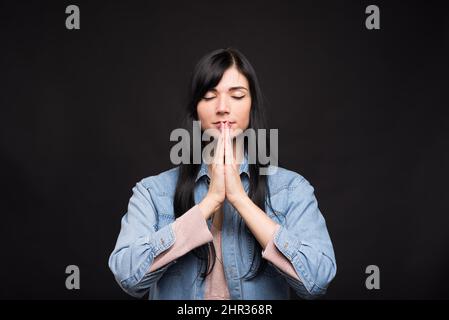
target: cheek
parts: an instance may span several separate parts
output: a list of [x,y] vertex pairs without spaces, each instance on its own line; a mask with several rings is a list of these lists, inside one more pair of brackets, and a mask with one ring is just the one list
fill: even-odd
[[212,116],[209,110],[211,108],[207,108],[203,103],[199,103],[197,106],[197,108],[198,120],[201,121],[201,125],[202,129],[205,129],[205,124],[211,121],[211,118]]
[[201,120],[205,118],[206,117],[207,117],[206,113],[206,109],[205,109],[203,104],[201,103],[200,102],[197,106],[197,112],[199,120]]
[[242,105],[239,109],[238,114],[238,121],[241,127],[248,127],[249,123],[251,107],[251,103],[247,103],[249,104]]

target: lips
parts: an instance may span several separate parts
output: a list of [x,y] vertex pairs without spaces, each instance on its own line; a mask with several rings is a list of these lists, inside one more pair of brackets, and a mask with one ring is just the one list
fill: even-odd
[[218,129],[231,128],[232,126],[235,122],[231,121],[218,121],[213,123],[216,127]]

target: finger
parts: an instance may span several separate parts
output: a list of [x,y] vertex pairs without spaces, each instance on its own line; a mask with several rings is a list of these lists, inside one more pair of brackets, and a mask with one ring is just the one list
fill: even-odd
[[227,128],[225,130],[225,163],[228,164],[232,164],[234,163],[233,150],[232,141],[230,135],[230,130],[231,129]]
[[215,154],[214,161],[215,164],[223,164],[224,162],[224,151],[225,145],[223,129],[222,131],[221,129],[217,144],[216,149],[214,153]]
[[229,143],[228,139],[227,128],[225,128],[223,129],[224,135],[224,144],[225,142],[224,150],[224,154],[225,164],[229,164],[230,163],[229,154]]

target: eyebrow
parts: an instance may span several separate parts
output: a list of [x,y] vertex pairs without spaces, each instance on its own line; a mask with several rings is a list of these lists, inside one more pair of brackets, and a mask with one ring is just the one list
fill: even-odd
[[[227,90],[230,91],[240,90],[242,89],[248,91],[248,89],[242,86],[234,86],[236,87],[231,87]],[[216,92],[218,91],[214,88],[213,88],[208,91],[212,91]]]
[[235,86],[237,87],[233,87],[229,88],[228,92],[229,91],[231,91],[243,89],[248,91],[248,89],[242,86]]

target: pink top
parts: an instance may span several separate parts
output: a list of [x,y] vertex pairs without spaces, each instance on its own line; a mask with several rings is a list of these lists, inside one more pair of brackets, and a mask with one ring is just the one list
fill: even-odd
[[[221,230],[216,229],[213,224],[210,231],[199,207],[196,205],[184,214],[173,222],[173,229],[175,237],[175,242],[171,247],[158,255],[154,260],[148,272],[155,271],[170,262],[182,256],[195,248],[213,240],[217,258],[214,267],[211,272],[206,278],[204,300],[226,300],[230,298],[222,263]],[[300,280],[291,262],[279,251],[274,242],[274,236],[281,226],[278,225],[270,241],[262,252],[262,257],[269,261],[284,272],[293,277]]]
[[221,237],[221,230],[217,229],[212,223],[211,232],[213,236],[213,243],[215,248],[216,254],[216,259],[215,264],[210,274],[206,278],[204,298],[206,300],[230,300],[230,295],[228,289],[223,266],[222,262]]

